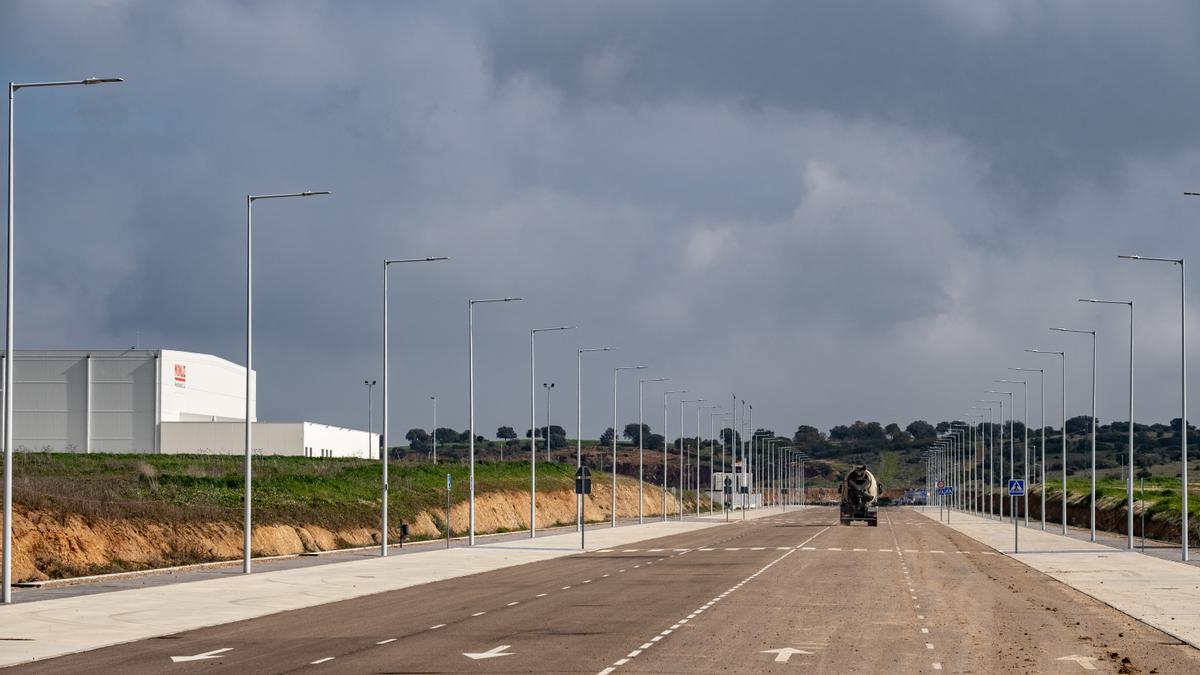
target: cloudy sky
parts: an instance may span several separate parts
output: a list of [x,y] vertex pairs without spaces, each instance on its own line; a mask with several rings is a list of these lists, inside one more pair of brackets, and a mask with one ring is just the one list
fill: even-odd
[[[206,352],[244,363],[244,194],[326,189],[332,197],[264,203],[256,208],[256,358],[260,418],[366,425],[365,379],[381,377],[381,264],[385,257],[448,255],[451,262],[392,268],[393,430],[430,425],[429,395],[440,397],[439,422],[462,429],[467,419],[466,299],[514,294],[525,302],[476,308],[477,428],[490,436],[499,424],[528,428],[529,328],[570,323],[578,330],[539,337],[539,381],[556,381],[551,418],[574,432],[575,348],[611,343],[618,352],[588,356],[584,368],[584,433],[593,436],[610,424],[612,365],[647,364],[646,374],[725,405],[734,393],[754,403],[755,422],[782,431],[854,421],[960,418],[1010,366],[1047,367],[1047,417],[1058,417],[1058,363],[1023,348],[1068,349],[1068,414],[1087,412],[1090,349],[1087,337],[1051,334],[1051,324],[1099,330],[1099,418],[1127,418],[1128,311],[1075,302],[1093,296],[1137,301],[1137,420],[1178,417],[1178,267],[1116,260],[1117,253],[1191,257],[1200,225],[1200,172],[1200,6],[1187,2],[1038,1],[477,3],[38,1],[0,3],[0,70],[16,82],[116,74],[128,81],[116,86],[17,93],[17,340],[20,347],[153,346]],[[637,375],[625,374],[620,389],[620,423],[637,420]],[[647,385],[647,419],[661,430],[662,385]]]

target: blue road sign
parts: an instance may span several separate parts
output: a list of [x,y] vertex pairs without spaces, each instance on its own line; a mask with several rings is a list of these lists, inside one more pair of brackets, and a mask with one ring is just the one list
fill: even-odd
[[446,484],[447,490],[451,489],[452,480],[451,478],[451,474],[448,473],[446,477]]
[[1011,496],[1023,496],[1025,493],[1025,483],[1023,479],[1010,479],[1008,482],[1008,494]]
[[937,491],[939,495],[950,495],[954,494],[954,488],[951,486],[946,486],[940,487]]

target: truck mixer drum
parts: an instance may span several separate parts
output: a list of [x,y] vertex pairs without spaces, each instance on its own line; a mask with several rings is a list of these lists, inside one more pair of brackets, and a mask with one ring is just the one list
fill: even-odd
[[859,465],[846,475],[840,487],[840,524],[849,525],[854,521],[866,522],[868,526],[878,526],[877,515],[878,498],[881,490],[878,482],[874,475],[863,465]]

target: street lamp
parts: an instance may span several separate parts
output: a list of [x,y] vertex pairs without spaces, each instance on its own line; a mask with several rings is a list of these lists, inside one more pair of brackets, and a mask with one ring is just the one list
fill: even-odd
[[[1015,438],[1013,420],[1015,413],[1014,396],[1013,392],[994,390],[989,390],[984,393],[1008,395],[1009,399],[1010,418],[1009,423],[1009,447],[1010,477],[1015,474]],[[1002,438],[999,467],[1000,477],[998,483],[1002,488],[1007,484],[1004,471],[1003,432]],[[1015,504],[1014,500],[1010,498],[1010,517],[1016,520]],[[1003,520],[1004,507],[1003,492],[1000,497],[1000,519]],[[1003,403],[1001,403],[1001,424],[1003,427]]]
[[[988,411],[988,428],[987,449],[984,454],[987,459],[986,470],[981,471],[980,480],[987,488],[987,514],[990,519],[994,514],[994,491],[993,487],[994,479],[994,431],[995,421],[994,417],[995,409],[990,405],[985,406],[972,406],[976,409]],[[997,403],[1000,401],[975,401],[979,403]]]
[[367,456],[369,459],[372,453],[371,442],[371,433],[373,429],[373,387],[378,383],[374,380],[364,380],[364,385],[366,385],[368,392],[368,415],[367,438],[368,442],[367,449],[368,449]]
[[432,395],[428,397],[432,401],[433,411],[433,426],[431,435],[432,449],[432,462],[435,466],[437,463],[437,420],[437,397]]
[[[724,417],[727,413],[722,412],[722,408],[718,406],[714,406],[715,412],[710,412],[710,479],[709,483],[710,501],[710,507],[709,514],[712,515],[715,508],[712,494],[715,488],[714,478],[715,476],[716,445],[715,424],[715,418],[719,416]],[[724,463],[724,449],[722,451],[722,460]],[[725,444],[722,444],[723,449]]]
[[[663,410],[664,416],[662,458],[662,518],[665,522],[667,518],[667,500],[668,482],[667,473],[668,467],[667,461],[668,457],[667,450],[668,406],[667,399],[669,395],[676,394],[683,394],[688,393],[688,390],[672,390],[663,392],[663,397],[664,403]],[[682,438],[682,424],[680,434]]]
[[[698,406],[696,412],[697,416],[696,423],[696,444],[695,467],[696,505],[696,517],[699,518],[701,513],[700,508],[700,465],[701,451],[700,426],[701,410],[709,410],[720,409],[721,406],[713,405],[711,406]],[[712,464],[712,454],[710,451],[710,472]],[[710,413],[710,437],[711,435],[711,424],[712,418]],[[711,479],[710,481],[710,507],[711,505]]]
[[[259,200],[328,195],[329,191],[303,191],[305,192],[261,195],[246,195],[247,217],[246,351],[245,393],[245,423],[244,510],[243,573],[250,574],[251,566],[252,512],[251,508],[252,494],[252,411],[252,355],[253,296],[252,243],[252,209],[254,202]],[[12,396],[8,395],[5,400],[12,401]]]
[[[582,466],[582,397],[581,372],[582,355],[586,353],[614,351],[613,347],[605,346],[604,347],[584,348],[577,348],[577,473]],[[583,498],[576,499],[577,519],[577,530],[581,530],[584,526],[583,515]],[[549,428],[546,435],[549,436]]]
[[662,382],[669,381],[668,378],[658,377],[660,378],[639,379],[639,420],[638,439],[639,447],[638,498],[638,514],[639,524],[644,524],[644,508],[643,504],[644,482],[644,431],[645,427],[644,418],[644,384],[650,382]]
[[[1051,327],[1051,331],[1088,334],[1092,336],[1092,376],[1091,389],[1092,396],[1091,419],[1091,472],[1090,517],[1090,541],[1096,542],[1096,443],[1097,427],[1096,416],[1096,359],[1097,333],[1093,330],[1058,328]],[[1066,486],[1064,481],[1064,490],[1063,499],[1066,500]],[[1063,433],[1066,434],[1065,423]]]
[[[537,438],[536,427],[536,377],[535,372],[536,364],[535,338],[538,333],[571,330],[574,326],[557,326],[559,327],[540,328],[530,329],[530,387],[531,403],[530,456],[531,462],[530,473],[530,538],[536,537],[536,442]],[[547,448],[549,451],[549,432],[547,428]]]
[[474,305],[479,304],[504,303],[524,300],[519,297],[506,297],[486,299],[468,299],[469,353],[469,500],[469,512],[468,545],[473,546],[475,542],[475,441],[476,433],[475,429],[474,372],[474,340],[473,336],[474,316]]
[[[1029,479],[1028,420],[1028,390],[1027,381],[1005,380],[994,380],[998,383],[1021,384],[1023,388],[1023,402],[1024,406],[1023,421],[1023,463],[1022,468],[1025,488],[1023,492],[1023,514],[1025,522],[1025,526],[1028,527],[1029,521],[1028,503]],[[1016,472],[1014,463],[1012,468],[1014,475]]]
[[[1061,393],[1062,397],[1061,406],[1062,410],[1061,457],[1062,492],[1061,517],[1062,535],[1067,535],[1066,492],[1066,430],[1065,426],[1066,416],[1065,358],[1065,351],[1051,351],[1035,349],[1025,349],[1027,353],[1054,355],[1061,357]],[[1044,477],[1046,463],[1045,456],[1045,445],[1043,441],[1043,516],[1045,512],[1046,487]]]
[[680,400],[680,436],[679,440],[680,444],[680,464],[679,487],[679,520],[682,521],[684,514],[684,491],[685,469],[684,463],[685,459],[686,448],[683,417],[685,404],[689,403],[704,402],[704,398]]
[[65,81],[17,83],[10,82],[8,94],[9,105],[8,146],[7,239],[6,324],[6,350],[10,363],[4,370],[3,438],[4,456],[4,481],[2,562],[0,601],[6,604],[11,603],[12,526],[13,520],[12,510],[13,412],[13,373],[15,369],[14,334],[14,236],[15,221],[14,214],[15,134],[14,113],[15,92],[21,89],[123,82],[123,78],[112,77]]
[[[545,442],[546,440],[546,462],[551,461],[551,451],[550,416],[549,412],[550,408],[550,396],[553,390],[556,386],[555,382],[542,383],[546,396],[545,409],[546,431]],[[531,435],[536,431],[531,430]]]
[[[1189,561],[1188,466],[1187,425],[1187,380],[1186,376],[1187,360],[1186,335],[1186,303],[1185,262],[1183,258],[1170,258],[1122,255],[1118,258],[1144,261],[1165,262],[1179,265],[1180,271],[1181,358],[1181,425],[1180,432],[1182,493],[1181,554],[1183,561]],[[1184,193],[1188,196],[1200,196],[1200,193]]]
[[389,328],[388,311],[389,307],[388,270],[392,264],[399,264],[442,261],[449,260],[446,256],[399,259],[385,259],[383,263],[383,363],[382,401],[383,411],[380,458],[381,462],[381,517],[380,556],[387,556],[389,525],[388,505],[389,501],[389,481],[388,470],[389,466],[388,445],[390,415],[389,414]]
[[1130,329],[1129,374],[1129,392],[1128,396],[1129,410],[1128,445],[1127,506],[1127,550],[1133,550],[1134,546],[1133,519],[1133,467],[1134,445],[1134,423],[1133,419],[1134,397],[1134,301],[1123,301],[1101,300],[1093,299],[1080,299],[1080,301],[1094,304],[1125,305],[1129,307]]
[[611,527],[616,527],[617,521],[617,502],[616,498],[617,488],[617,470],[616,466],[617,460],[617,376],[620,371],[629,370],[637,370],[648,369],[644,364],[636,366],[619,366],[613,368],[613,419],[611,445],[612,465],[611,514]]
[[[1045,444],[1045,402],[1044,398],[1045,386],[1044,369],[1036,368],[1014,368],[1009,370],[1028,372],[1035,372],[1039,373],[1040,395],[1040,440],[1041,454],[1040,469],[1041,499],[1041,529],[1046,530],[1046,515],[1045,511],[1046,491],[1045,473],[1046,469]],[[1026,491],[1028,494],[1028,485]]]
[[[989,447],[988,472],[988,506],[989,516],[996,516],[1002,519],[1003,500],[999,501],[1001,508],[997,509],[995,503],[995,495],[997,471],[995,459],[995,448],[994,444],[995,428],[995,419],[991,418],[989,425]],[[978,403],[987,403],[999,406],[999,413],[1001,437],[1000,454],[1002,463],[1004,438],[1003,429],[1003,400],[977,400]]]

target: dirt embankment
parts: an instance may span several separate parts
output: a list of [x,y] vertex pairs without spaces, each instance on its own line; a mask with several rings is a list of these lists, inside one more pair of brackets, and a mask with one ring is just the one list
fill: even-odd
[[[228,522],[167,522],[144,519],[86,517],[77,513],[36,510],[15,503],[13,576],[18,582],[237,559],[242,555],[242,534],[241,524]],[[357,527],[334,530],[311,524],[274,522],[254,526],[252,548],[255,556],[283,555],[378,544],[378,527],[369,522]],[[529,528],[529,494],[526,490],[484,493],[476,497],[476,527],[479,534]],[[558,491],[537,494],[538,527],[569,524],[575,521],[576,496],[572,492]],[[422,511],[407,520],[412,538],[425,539],[445,536],[445,511]],[[586,502],[585,515],[590,522],[610,518],[611,486],[596,482]],[[638,515],[638,485],[622,480],[617,491],[618,516]],[[468,526],[468,503],[454,503],[449,514],[453,535],[465,533]],[[662,510],[662,492],[647,484],[643,499],[643,513],[657,516]],[[667,495],[667,512],[678,511],[678,500]]]

